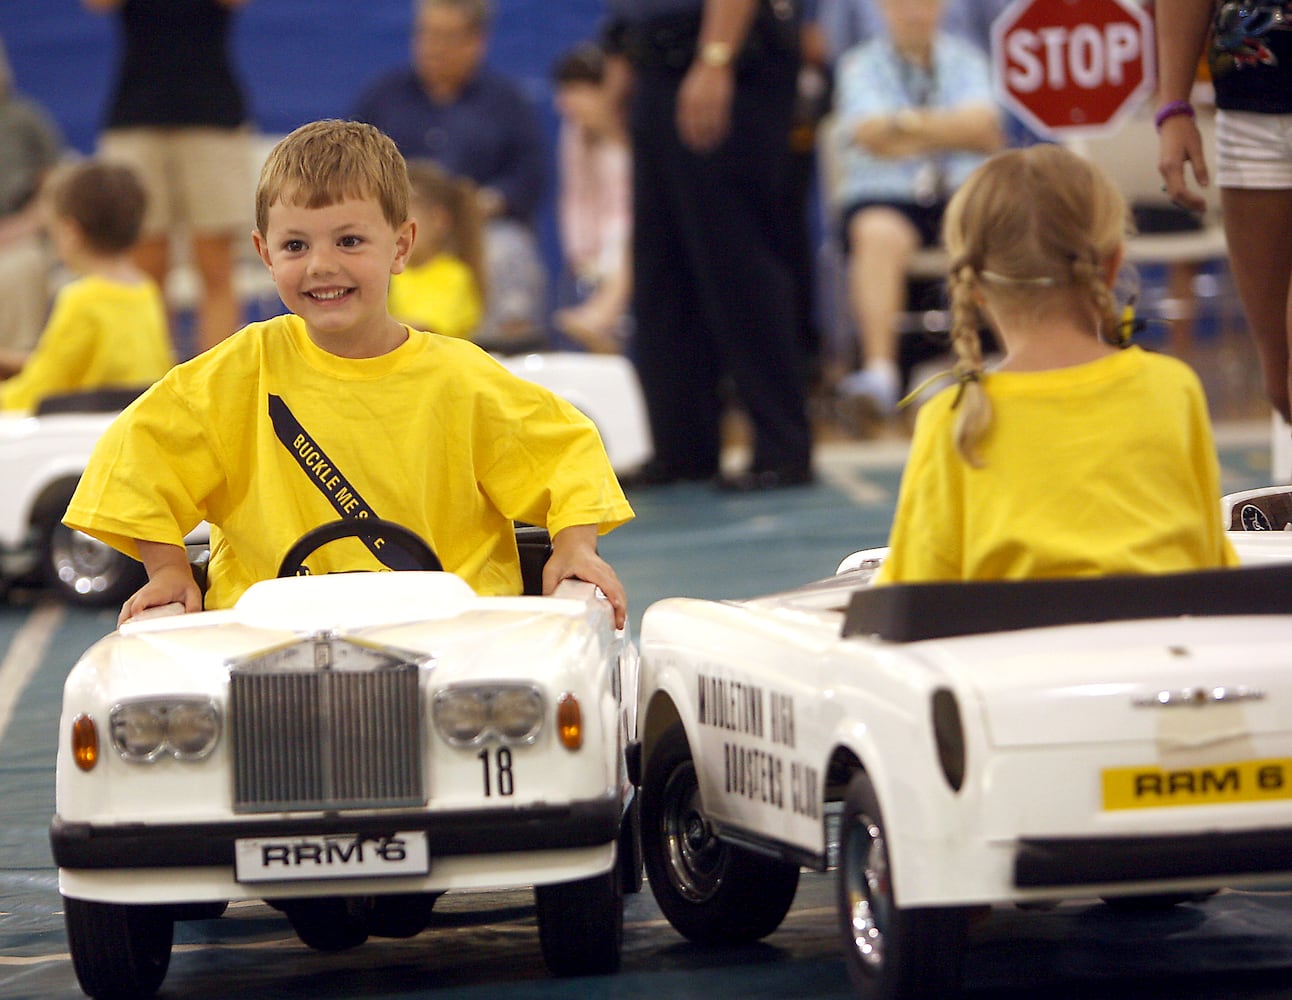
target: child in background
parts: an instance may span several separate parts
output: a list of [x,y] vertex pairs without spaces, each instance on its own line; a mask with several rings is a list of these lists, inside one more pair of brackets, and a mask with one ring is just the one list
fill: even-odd
[[[955,384],[921,407],[903,479],[886,559],[875,582],[1028,578],[1181,571],[1237,564],[1218,515],[1219,471],[1203,390],[1194,372],[1182,361],[1127,346],[1112,287],[1122,261],[1127,209],[1114,183],[1096,166],[1059,146],[1045,144],[998,154],[977,169],[950,199],[942,235],[949,253]],[[1006,355],[998,368],[984,372],[979,330],[983,320],[997,333]]]
[[48,210],[48,229],[57,256],[77,277],[61,289],[40,339],[18,374],[0,384],[0,408],[30,410],[47,396],[99,388],[147,386],[163,376],[175,362],[162,298],[157,285],[132,263],[131,254],[139,236],[147,197],[135,174],[127,167],[90,160],[57,170],[50,178],[44,196]]
[[415,328],[452,337],[472,339],[483,316],[484,295],[483,221],[477,205],[476,187],[469,179],[454,177],[430,161],[412,161],[407,164],[411,189],[410,214],[417,224],[417,238],[405,269],[391,278],[389,306],[391,316]]
[[632,219],[631,156],[620,98],[607,80],[605,55],[596,45],[582,44],[559,59],[553,71],[557,107],[562,118],[558,143],[558,222],[565,265],[558,293],[559,308],[552,318],[557,329],[586,348],[597,353],[620,353],[630,333],[631,260],[629,251]]
[[0,40],[0,379],[16,374],[37,342],[49,312],[52,258],[42,232],[38,194],[46,175],[64,155],[64,142],[61,131],[46,108],[18,91],[2,40]]
[[[263,167],[257,191],[254,243],[290,313],[250,325],[199,357],[176,367],[117,418],[100,440],[68,508],[65,522],[144,562],[150,581],[122,606],[122,621],[147,608],[180,601],[189,610],[230,607],[253,582],[275,576],[284,554],[304,532],[340,517],[380,517],[398,522],[428,542],[443,564],[481,594],[519,594],[521,578],[513,521],[546,526],[554,548],[542,574],[545,594],[569,577],[596,584],[607,596],[619,628],[626,619],[626,595],[612,568],[596,554],[597,536],[632,518],[594,425],[563,398],[515,376],[470,342],[411,330],[387,313],[390,276],[403,270],[416,239],[405,162],[390,138],[363,122],[321,121],[300,127],[278,143]],[[346,539],[314,552],[306,568],[310,574],[401,567],[385,546]],[[207,593],[202,595],[187,560],[183,537],[203,519],[212,527]]]

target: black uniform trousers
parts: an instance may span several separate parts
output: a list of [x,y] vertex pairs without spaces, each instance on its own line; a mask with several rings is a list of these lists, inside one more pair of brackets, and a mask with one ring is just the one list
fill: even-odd
[[722,390],[727,377],[753,427],[753,470],[806,470],[810,467],[811,439],[805,405],[794,279],[789,264],[784,213],[792,209],[790,136],[799,56],[791,51],[774,50],[737,69],[731,134],[712,154],[697,154],[681,144],[676,127],[677,95],[685,67],[638,66],[631,121],[634,177],[633,299],[636,327],[632,351],[648,408],[657,462],[675,476],[702,479],[717,473],[721,448]]

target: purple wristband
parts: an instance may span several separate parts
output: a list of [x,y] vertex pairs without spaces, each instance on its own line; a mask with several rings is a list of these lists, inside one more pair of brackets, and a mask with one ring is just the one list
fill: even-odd
[[1154,118],[1154,124],[1156,129],[1160,130],[1165,121],[1176,116],[1185,115],[1192,119],[1195,115],[1195,110],[1189,101],[1176,100],[1167,103],[1158,110]]

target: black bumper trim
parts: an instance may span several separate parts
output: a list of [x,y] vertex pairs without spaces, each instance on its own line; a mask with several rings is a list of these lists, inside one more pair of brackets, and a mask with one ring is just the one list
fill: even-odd
[[435,812],[425,810],[283,818],[242,818],[220,823],[104,826],[66,822],[56,815],[50,825],[50,840],[55,863],[60,868],[90,870],[234,866],[234,841],[241,838],[359,834],[370,837],[402,831],[425,831],[431,858],[601,846],[618,838],[621,806],[617,795],[563,805],[539,805],[514,808]]
[[1292,828],[1272,828],[1263,830],[1146,837],[1021,839],[1014,861],[1014,883],[1016,887],[1041,888],[1095,884],[1292,872]]

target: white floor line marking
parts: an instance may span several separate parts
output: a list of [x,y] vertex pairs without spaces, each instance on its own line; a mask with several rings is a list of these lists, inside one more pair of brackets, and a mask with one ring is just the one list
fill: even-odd
[[18,700],[40,665],[51,640],[64,615],[63,606],[50,602],[37,606],[15,633],[9,649],[0,665],[0,740],[2,740]]
[[821,476],[846,495],[857,506],[873,506],[891,502],[893,498],[890,491],[869,480],[859,468],[845,466],[840,463],[818,463],[818,470]]

